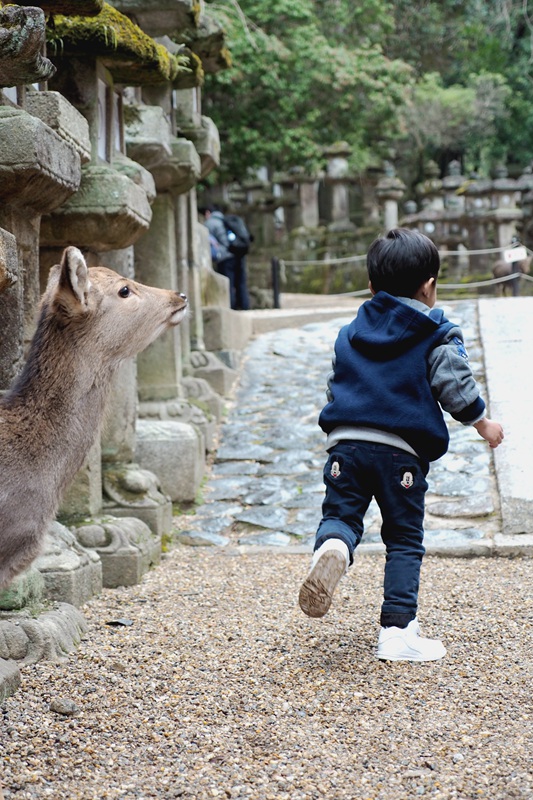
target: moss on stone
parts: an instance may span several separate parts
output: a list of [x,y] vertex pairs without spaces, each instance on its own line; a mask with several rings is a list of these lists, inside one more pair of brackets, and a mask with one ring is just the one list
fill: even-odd
[[180,72],[188,73],[188,69],[182,56],[172,56],[164,46],[158,44],[127,17],[105,2],[101,13],[92,18],[58,15],[48,22],[47,37],[50,57],[76,55],[98,56],[109,70],[115,82],[130,85],[156,84],[174,81]]
[[226,44],[226,34],[219,22],[213,17],[207,14],[202,14],[198,26],[185,28],[177,34],[173,35],[177,42],[185,45],[201,59],[204,71],[210,73],[215,73],[231,66],[231,56]]
[[186,48],[180,52],[182,56],[188,59],[187,70],[183,70],[179,72],[173,82],[173,88],[180,90],[187,89],[203,85],[205,75],[202,62],[200,58],[188,48]]

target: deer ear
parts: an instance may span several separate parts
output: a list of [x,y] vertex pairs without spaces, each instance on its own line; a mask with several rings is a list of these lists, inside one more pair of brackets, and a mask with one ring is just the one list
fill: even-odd
[[76,247],[70,246],[65,249],[59,269],[59,273],[58,290],[61,294],[62,302],[70,306],[72,310],[86,310],[88,305],[88,293],[90,286],[87,264],[82,254]]

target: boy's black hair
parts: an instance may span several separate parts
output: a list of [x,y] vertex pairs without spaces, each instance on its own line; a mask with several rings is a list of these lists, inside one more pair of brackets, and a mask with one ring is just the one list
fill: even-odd
[[385,236],[378,238],[372,242],[367,255],[367,270],[374,292],[383,291],[395,296],[414,297],[421,285],[432,277],[436,280],[440,269],[440,259],[438,251],[433,241],[418,231],[404,228],[391,229]]

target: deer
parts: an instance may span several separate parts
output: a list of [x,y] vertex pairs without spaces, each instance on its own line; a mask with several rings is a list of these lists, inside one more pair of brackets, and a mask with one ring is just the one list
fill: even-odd
[[522,260],[513,262],[508,262],[502,259],[498,261],[494,264],[492,272],[494,278],[501,278],[512,274],[516,274],[516,278],[500,283],[497,290],[500,295],[505,296],[509,285],[511,285],[512,296],[518,296],[520,292],[520,274],[529,274],[532,257],[530,256]]
[[54,519],[65,491],[82,465],[89,450],[99,435],[104,418],[106,401],[114,373],[121,362],[143,350],[166,330],[179,324],[187,314],[188,298],[180,292],[146,286],[101,266],[89,267],[79,248],[70,245],[63,252],[61,263],[52,267],[40,304],[37,324],[22,371],[9,390],[0,400],[0,589],[6,588],[39,554],[47,528]]

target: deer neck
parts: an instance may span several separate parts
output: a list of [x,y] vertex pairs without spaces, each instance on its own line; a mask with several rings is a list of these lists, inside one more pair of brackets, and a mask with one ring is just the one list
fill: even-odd
[[22,434],[31,434],[34,445],[47,459],[57,458],[70,468],[74,466],[73,461],[81,463],[98,434],[114,367],[101,361],[87,342],[74,337],[70,339],[61,334],[53,323],[38,329],[32,343],[28,357],[22,372],[11,390],[5,397],[2,406],[14,416]]

